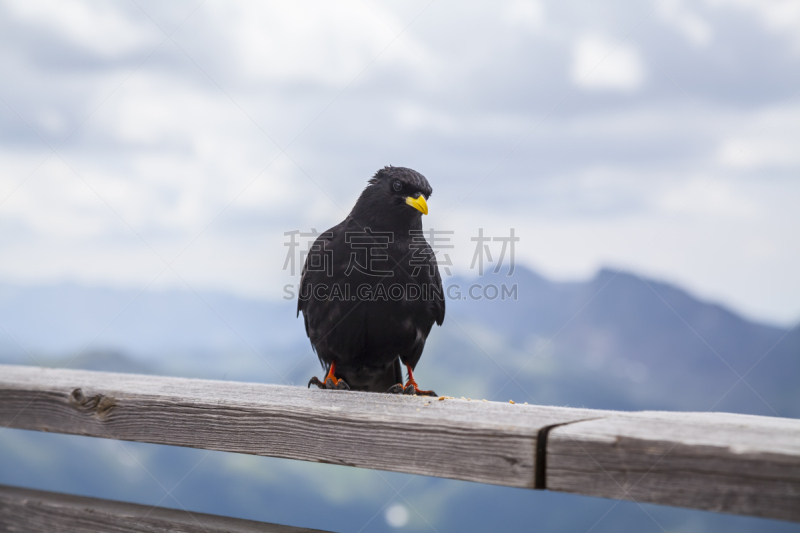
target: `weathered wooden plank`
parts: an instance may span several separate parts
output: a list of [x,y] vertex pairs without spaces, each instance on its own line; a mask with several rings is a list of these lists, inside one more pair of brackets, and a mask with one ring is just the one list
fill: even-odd
[[547,437],[546,482],[548,489],[588,495],[647,502],[796,521],[800,521],[800,420],[719,413],[687,413],[642,412],[613,416],[554,428]]
[[100,533],[192,533],[196,532],[219,533],[309,533],[321,531],[304,528],[299,528],[185,511],[49,492],[0,485],[0,531],[11,531],[21,533],[61,532]]
[[598,416],[596,411],[458,400],[439,401],[435,398],[305,389],[297,387],[68,370],[62,372],[31,367],[0,365],[0,424],[16,428],[56,432],[322,462],[528,488],[534,487],[537,432],[545,426]]
[[800,521],[800,420],[711,413],[629,413],[471,401],[320,390],[278,386],[96,372],[44,370],[38,368],[0,365],[0,424],[12,427],[306,460],[521,487],[545,486],[552,490]]

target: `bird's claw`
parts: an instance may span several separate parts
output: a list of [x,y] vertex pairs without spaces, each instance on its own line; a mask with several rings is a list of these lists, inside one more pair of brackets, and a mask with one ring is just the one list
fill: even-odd
[[325,388],[329,389],[338,390],[350,390],[350,388],[347,384],[343,379],[337,379],[335,383],[333,379],[329,377],[325,383]]
[[386,392],[392,394],[414,395],[427,396],[438,396],[434,391],[430,390],[419,390],[415,384],[410,383],[405,386],[401,383],[398,383],[389,388]]
[[350,388],[344,380],[340,379],[337,380],[337,383],[334,383],[333,379],[329,378],[323,383],[320,379],[314,376],[308,381],[308,389],[312,384],[321,389],[336,390],[350,390]]

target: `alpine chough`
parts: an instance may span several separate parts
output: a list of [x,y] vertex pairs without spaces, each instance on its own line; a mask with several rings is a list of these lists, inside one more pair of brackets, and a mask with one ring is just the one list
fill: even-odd
[[[422,215],[428,213],[427,200],[433,191],[425,176],[409,168],[386,166],[373,176],[345,220],[319,236],[309,250],[303,267],[298,298],[298,315],[302,311],[307,335],[326,373],[324,381],[313,376],[309,382],[323,388],[434,395],[433,391],[419,390],[413,374],[434,322],[441,326],[445,315],[445,304],[441,280],[435,256],[422,231]],[[407,368],[408,380],[404,386],[401,364]]]

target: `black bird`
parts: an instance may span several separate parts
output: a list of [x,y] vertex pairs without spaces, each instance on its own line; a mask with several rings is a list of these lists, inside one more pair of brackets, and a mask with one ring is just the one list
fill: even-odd
[[[306,333],[327,375],[322,382],[315,376],[308,382],[322,388],[433,395],[433,391],[419,390],[413,374],[434,322],[441,326],[445,315],[445,304],[440,276],[434,253],[422,234],[422,215],[428,213],[427,200],[433,191],[425,176],[409,168],[386,166],[373,176],[345,220],[319,236],[309,251],[302,272],[297,313],[303,312]],[[401,363],[408,369],[408,382],[403,386]]]

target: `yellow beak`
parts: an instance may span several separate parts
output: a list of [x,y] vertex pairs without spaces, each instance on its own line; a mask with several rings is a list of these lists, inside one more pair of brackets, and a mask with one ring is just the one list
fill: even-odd
[[420,195],[418,198],[408,197],[406,199],[406,204],[410,205],[425,215],[429,214],[428,213],[428,208],[427,203],[424,196]]

